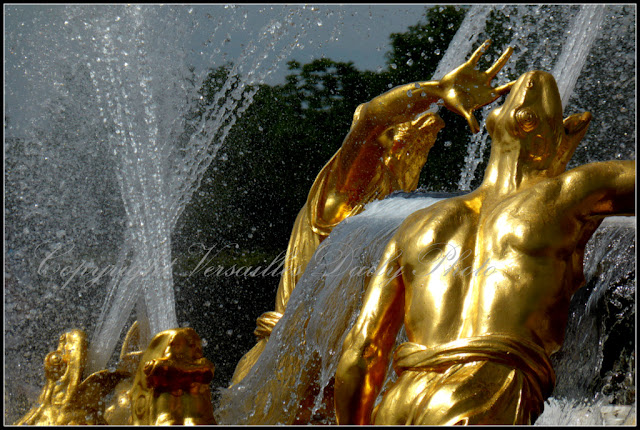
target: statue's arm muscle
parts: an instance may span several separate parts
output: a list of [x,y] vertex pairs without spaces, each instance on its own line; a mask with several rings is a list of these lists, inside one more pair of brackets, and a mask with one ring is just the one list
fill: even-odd
[[390,353],[395,343],[395,339],[404,319],[404,290],[395,243],[393,239],[387,247],[375,274],[369,284],[360,314],[354,326],[345,339],[335,378],[335,405],[338,424],[370,424],[373,405],[385,379]]
[[592,163],[575,168],[560,176],[563,180],[561,197],[570,210],[577,211],[579,215],[592,216],[635,215],[635,161],[616,161],[609,161]]

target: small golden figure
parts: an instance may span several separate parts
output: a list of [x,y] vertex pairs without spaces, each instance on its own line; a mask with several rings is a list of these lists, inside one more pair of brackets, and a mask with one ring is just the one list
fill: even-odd
[[[444,200],[408,216],[387,246],[374,277],[370,281],[358,319],[345,340],[335,380],[335,406],[338,424],[409,424],[432,425],[476,424],[532,424],[543,409],[543,403],[554,388],[555,376],[548,357],[559,349],[563,342],[570,298],[584,284],[583,261],[585,245],[604,217],[614,215],[634,215],[635,161],[613,161],[593,163],[565,171],[566,165],[586,131],[592,115],[586,113],[573,115],[563,120],[560,96],[555,80],[548,72],[532,71],[518,78],[504,104],[491,112],[486,127],[492,138],[491,154],[481,187],[469,194]],[[381,389],[398,332],[403,323],[409,340],[397,348],[392,359],[398,378],[374,410],[373,405]]]
[[46,382],[38,400],[39,405],[31,409],[16,425],[70,425],[107,424],[103,418],[104,410],[103,398],[128,374],[119,371],[111,372],[104,370],[93,374],[84,380],[82,379],[87,357],[87,343],[86,334],[80,330],[72,330],[60,336],[58,348],[46,356],[44,363]]
[[189,327],[164,331],[154,336],[149,346],[143,353],[128,396],[131,412],[131,425],[182,425],[215,424],[211,399],[210,383],[213,378],[214,366],[202,354],[201,340],[195,331]]
[[316,249],[338,223],[361,212],[366,204],[377,199],[383,199],[395,190],[415,191],[420,173],[435,142],[438,131],[445,126],[442,120],[436,113],[425,113],[433,103],[443,100],[447,108],[465,117],[474,133],[480,130],[472,111],[490,103],[509,90],[510,84],[498,88],[490,87],[490,81],[505,64],[512,52],[510,47],[486,73],[480,73],[472,69],[488,45],[487,40],[467,63],[446,76],[439,82],[434,81],[413,83],[399,86],[361,105],[356,109],[350,130],[341,147],[320,172],[310,190],[306,204],[296,218],[286,254],[283,272],[276,295],[275,311],[265,313],[258,318],[256,333],[259,342],[239,361],[232,379],[233,386],[243,379],[258,359],[273,328],[284,312],[291,294]]
[[[25,415],[16,425],[108,425],[215,424],[209,385],[213,378],[213,365],[203,356],[200,338],[192,328],[184,328],[164,331],[155,336],[146,350],[140,352],[137,321],[132,326],[124,340],[117,371],[102,370],[94,373],[82,381],[87,352],[87,342],[85,333],[79,330],[73,330],[61,336],[58,349],[45,357],[45,373],[47,381],[39,400],[40,404]],[[106,400],[110,394],[114,394],[111,403],[107,405]]]

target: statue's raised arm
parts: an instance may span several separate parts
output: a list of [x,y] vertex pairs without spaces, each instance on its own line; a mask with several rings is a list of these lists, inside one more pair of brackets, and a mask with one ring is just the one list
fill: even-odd
[[[563,118],[561,95],[554,77],[546,71],[531,71],[519,76],[502,106],[495,108],[485,122],[491,138],[491,153],[481,186],[467,194],[442,200],[407,217],[390,240],[375,275],[371,276],[358,318],[345,339],[335,377],[335,407],[338,424],[418,425],[531,425],[543,411],[545,400],[554,392],[555,374],[550,358],[563,345],[571,297],[585,282],[583,267],[585,245],[605,216],[635,214],[635,161],[616,160],[592,163],[565,172],[566,166],[587,129],[592,116],[588,111]],[[391,358],[397,377],[374,409]],[[460,97],[463,112],[491,92],[479,91],[480,96]],[[403,324],[409,340],[394,348],[393,340]],[[451,267],[442,267],[446,250],[453,250],[458,257]]]

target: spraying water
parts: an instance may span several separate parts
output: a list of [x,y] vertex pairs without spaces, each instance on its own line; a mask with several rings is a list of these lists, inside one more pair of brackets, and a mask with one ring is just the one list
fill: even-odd
[[[537,68],[547,71],[554,57],[556,57],[552,74],[556,79],[564,109],[567,105],[592,45],[600,34],[600,22],[603,20],[605,5],[583,5],[571,24],[570,30],[566,31],[566,39],[558,56],[554,55],[554,50],[541,48],[548,46],[548,40],[562,40],[567,17],[557,17],[554,24],[553,14],[543,13],[542,6],[535,6],[522,6],[514,11],[503,11],[510,16],[509,27],[514,34],[509,46],[514,47],[514,53],[504,69],[504,74],[516,75],[515,70],[526,62],[528,71]],[[494,106],[490,105],[484,107],[480,113],[482,118],[481,127],[482,132],[472,136],[467,148],[466,165],[461,172],[458,189],[463,190],[471,190],[471,182],[475,179],[478,166],[482,163],[489,139],[485,126],[485,120]],[[539,39],[543,42],[532,48],[529,38]],[[527,18],[532,16],[540,20],[534,27]],[[523,8],[530,8],[525,14],[521,13]]]
[[[191,76],[179,44],[166,46],[165,38],[180,41],[188,28],[181,16],[183,10],[160,7],[127,6],[92,17],[92,49],[85,53],[95,90],[100,93],[99,99],[106,104],[103,110],[105,121],[113,121],[115,129],[110,138],[110,143],[119,162],[118,177],[128,221],[124,246],[120,253],[118,266],[129,267],[127,271],[112,280],[92,341],[89,353],[89,371],[96,371],[106,366],[134,304],[138,303],[138,318],[146,335],[143,344],[154,334],[177,326],[173,287],[170,237],[179,217],[234,124],[251,103],[258,87],[250,84],[263,81],[298,44],[299,33],[283,46],[277,44],[294,21],[300,21],[301,10],[293,11],[281,21],[270,22],[246,48],[230,69],[220,89],[208,100],[196,93],[207,74]],[[195,110],[199,113],[188,118],[185,114]],[[250,79],[240,79],[241,72],[245,72]],[[168,26],[167,15],[174,20]]]
[[492,6],[480,5],[473,5],[465,15],[465,17],[454,37],[451,41],[445,53],[439,63],[432,77],[432,80],[440,80],[447,73],[466,61],[468,54],[472,49],[483,29],[487,18],[492,9]]
[[567,106],[578,78],[581,73],[587,57],[592,45],[600,33],[600,28],[601,22],[604,16],[605,5],[582,5],[580,13],[576,16],[570,29],[567,33],[567,39],[553,69],[552,74],[556,79],[562,102],[563,110]]
[[[316,8],[285,8],[261,28],[246,29],[247,9],[229,5],[219,16],[208,16],[207,28],[202,28],[203,16],[193,7],[126,5],[91,7],[52,7],[48,10],[24,9],[34,15],[28,25],[38,29],[38,33],[13,33],[12,49],[24,51],[21,69],[40,101],[25,107],[42,109],[32,114],[33,167],[20,166],[20,184],[26,188],[19,201],[31,204],[22,212],[38,220],[52,220],[52,225],[37,226],[38,239],[33,238],[33,229],[25,228],[21,236],[52,245],[40,245],[45,262],[64,257],[73,276],[62,279],[63,288],[76,283],[81,275],[94,274],[92,281],[76,291],[81,296],[105,303],[89,316],[89,325],[76,316],[74,325],[95,327],[89,353],[89,371],[104,369],[135,306],[147,340],[155,333],[177,326],[172,274],[171,235],[177,221],[210,164],[215,159],[231,128],[251,103],[259,85],[278,68],[294,49],[300,48],[310,26],[315,24],[321,11]],[[254,33],[236,58],[227,58],[222,52],[235,32]],[[224,77],[216,91],[206,94],[199,92],[214,65],[225,67]],[[118,213],[107,221],[106,198]],[[79,243],[106,231],[110,234],[97,237],[81,249]],[[34,271],[43,276],[46,268],[42,259]],[[118,256],[116,263],[103,260],[113,252]],[[210,36],[204,44],[193,43],[204,38],[203,31]],[[48,295],[60,297],[51,286]],[[52,231],[56,235],[50,239],[43,235]],[[59,186],[63,196],[54,197]]]

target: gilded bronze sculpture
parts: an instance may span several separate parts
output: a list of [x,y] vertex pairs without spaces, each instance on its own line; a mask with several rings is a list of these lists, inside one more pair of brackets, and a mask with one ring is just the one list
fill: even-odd
[[[552,392],[555,376],[548,357],[562,346],[571,295],[585,282],[582,268],[585,244],[606,215],[634,215],[635,161],[615,161],[592,163],[565,171],[567,164],[588,127],[591,114],[572,115],[563,121],[561,102],[555,80],[548,72],[527,72],[517,80],[504,104],[491,112],[486,124],[492,139],[491,155],[482,185],[470,194],[444,200],[408,216],[388,245],[368,287],[360,315],[345,340],[335,382],[335,405],[338,424],[531,424],[542,411],[544,401]],[[374,410],[374,402],[382,386],[397,332],[404,325],[409,341],[395,350],[392,362],[399,377]],[[454,250],[459,257],[455,265],[447,264],[447,253]]]
[[[62,334],[58,348],[45,358],[45,373],[47,382],[39,399],[39,404],[26,414],[16,425],[155,425],[178,424],[215,424],[211,400],[210,383],[213,377],[213,366],[202,354],[201,340],[192,328],[168,330],[157,334],[144,351],[135,350],[138,346],[136,338],[138,334],[136,322],[129,331],[123,345],[118,368],[114,371],[103,370],[92,374],[82,381],[86,361],[87,347],[86,334],[78,329]],[[106,405],[106,399],[113,392],[113,398],[110,404]]]
[[214,367],[202,354],[201,340],[192,328],[185,328],[164,331],[155,336],[143,354],[130,391],[131,413],[131,425],[180,425],[215,424],[209,384],[213,378]]
[[57,349],[46,356],[44,362],[46,382],[38,400],[38,405],[31,409],[16,425],[72,425],[107,424],[103,418],[104,406],[103,399],[116,385],[127,377],[127,373],[118,370],[114,372],[103,370],[95,373],[83,380],[83,374],[86,362],[87,346],[86,334],[80,330],[72,330],[61,335]]
[[[438,131],[444,127],[444,123],[436,113],[425,113],[431,105],[443,99],[447,108],[466,117],[473,133],[480,131],[472,111],[493,101],[510,88],[510,84],[495,89],[488,84],[507,61],[512,52],[510,47],[486,73],[477,73],[473,68],[489,44],[488,40],[478,49],[467,63],[439,81],[413,83],[399,86],[361,105],[356,109],[350,130],[341,147],[318,175],[310,191],[305,205],[297,216],[290,239],[285,259],[285,265],[276,296],[275,311],[265,313],[258,318],[255,333],[259,342],[239,361],[232,379],[232,385],[243,379],[262,353],[273,328],[284,312],[290,296],[316,249],[336,225],[346,218],[360,213],[366,204],[376,199],[382,199],[395,190],[410,192],[417,188],[420,173],[435,142]],[[454,91],[456,96],[450,97],[449,91]]]
[[[469,194],[444,200],[409,216],[387,246],[375,276],[371,278],[359,318],[345,340],[335,382],[335,410],[339,424],[531,424],[542,411],[543,403],[553,390],[555,374],[548,357],[562,346],[570,297],[583,283],[582,262],[586,243],[605,216],[634,214],[635,161],[615,161],[595,163],[564,171],[592,118],[588,112],[563,118],[558,88],[551,74],[537,71],[525,73],[515,82],[494,88],[490,83],[512,54],[510,48],[485,72],[475,69],[488,44],[488,40],[462,65],[438,81],[412,83],[395,88],[358,107],[343,145],[318,175],[293,228],[274,310],[258,318],[258,344],[238,363],[231,385],[241,382],[261,355],[271,332],[285,311],[290,295],[317,247],[341,221],[362,211],[365,205],[396,190],[412,191],[443,122],[434,112],[423,113],[437,102],[466,118],[473,133],[480,129],[472,112],[510,92],[506,102],[487,119],[487,128],[493,139],[491,157],[481,187]],[[77,329],[61,336],[58,348],[45,359],[46,384],[37,406],[16,424],[111,424],[115,425],[214,424],[210,387],[214,366],[203,356],[199,337],[191,328],[168,330],[155,335],[148,347],[138,344],[135,324],[124,342],[117,371],[99,371],[84,379],[87,343],[85,334]],[[393,365],[399,377],[375,409],[374,403],[382,387],[398,331],[404,323],[409,340],[394,352]],[[299,423],[310,422],[310,396],[301,395]],[[446,257],[452,249],[458,257],[450,266]],[[304,377],[312,381],[314,369],[306,369]],[[333,403],[323,410],[333,415]]]

